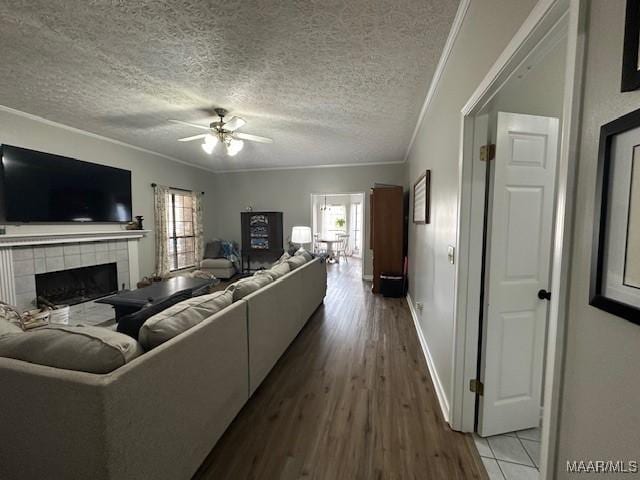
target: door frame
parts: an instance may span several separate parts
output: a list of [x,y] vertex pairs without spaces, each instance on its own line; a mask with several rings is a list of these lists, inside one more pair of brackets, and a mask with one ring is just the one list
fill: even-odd
[[313,201],[315,196],[327,196],[360,195],[362,196],[362,217],[360,221],[361,225],[362,245],[361,244],[362,250],[360,259],[361,265],[361,278],[366,281],[372,281],[373,279],[372,275],[365,275],[365,261],[366,241],[368,233],[366,220],[367,210],[367,193],[363,191],[353,191],[349,192],[333,192],[329,193],[321,192],[314,192],[310,193],[310,216],[309,218],[313,236],[314,224],[313,226],[314,205]]
[[474,200],[484,197],[484,169],[474,168],[475,118],[496,95],[521,64],[545,39],[556,31],[560,22],[566,22],[566,57],[563,112],[558,161],[552,245],[551,299],[547,332],[547,350],[545,358],[544,404],[540,470],[542,479],[553,478],[557,462],[556,453],[559,407],[562,384],[566,315],[569,285],[569,273],[577,159],[578,135],[581,101],[582,74],[585,44],[586,0],[539,0],[525,21],[475,91],[461,111],[461,137],[459,163],[459,186],[457,243],[458,253],[455,282],[455,303],[451,414],[450,423],[453,429],[468,432],[474,432],[476,394],[469,391],[469,383],[477,374],[481,277],[483,221],[478,221]]

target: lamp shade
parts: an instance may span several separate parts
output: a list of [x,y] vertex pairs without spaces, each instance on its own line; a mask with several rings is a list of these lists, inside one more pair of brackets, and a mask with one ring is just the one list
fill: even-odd
[[311,243],[311,228],[306,226],[294,226],[292,229],[291,242],[293,243],[300,244]]

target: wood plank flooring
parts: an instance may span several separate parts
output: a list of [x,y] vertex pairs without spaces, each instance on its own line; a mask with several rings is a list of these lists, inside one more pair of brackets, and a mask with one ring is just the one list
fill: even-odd
[[328,290],[324,305],[320,307],[228,429],[195,475],[194,480],[219,480],[264,479],[284,480],[304,478],[328,480],[355,479],[478,479],[487,478],[470,436],[451,431],[443,419],[405,299],[386,299],[370,293],[370,284],[361,281],[358,262],[352,259],[349,264],[329,265]]

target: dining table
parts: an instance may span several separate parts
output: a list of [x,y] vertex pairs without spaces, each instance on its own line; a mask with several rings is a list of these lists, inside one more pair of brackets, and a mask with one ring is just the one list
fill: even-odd
[[323,243],[327,245],[327,252],[329,255],[327,259],[327,263],[337,263],[339,260],[336,258],[333,246],[336,243],[340,242],[342,240],[335,238],[318,238],[318,243]]

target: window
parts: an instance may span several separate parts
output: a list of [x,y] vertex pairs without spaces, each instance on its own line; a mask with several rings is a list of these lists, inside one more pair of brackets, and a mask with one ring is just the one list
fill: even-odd
[[344,233],[347,231],[346,218],[346,205],[329,205],[322,213],[322,231],[323,235],[333,237],[340,233]]
[[167,195],[166,201],[168,209],[168,226],[167,253],[169,257],[170,270],[172,271],[195,266],[196,262],[195,255],[194,208],[191,192],[170,191]]

